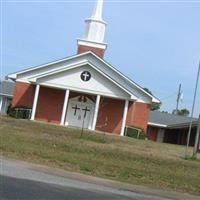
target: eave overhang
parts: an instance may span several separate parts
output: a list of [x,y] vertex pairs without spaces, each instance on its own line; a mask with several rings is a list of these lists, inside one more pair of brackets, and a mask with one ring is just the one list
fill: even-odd
[[[18,79],[18,75],[34,70],[36,70],[45,67],[55,64],[56,64],[67,61],[71,59],[74,59],[83,56],[87,55],[91,55],[104,64],[116,73],[123,79],[125,80],[136,88],[151,99],[151,102],[157,104],[161,104],[161,101],[157,98],[147,92],[140,86],[131,80],[115,68],[107,62],[93,53],[94,52],[89,51],[88,52],[84,52],[84,53],[73,56],[52,62],[42,65],[34,67],[29,68],[12,74],[7,75],[7,78],[11,78],[9,79],[16,81]],[[121,85],[125,90],[127,90],[126,87],[125,87]],[[126,91],[129,93],[130,93],[130,91]],[[132,96],[131,98],[133,98]]]

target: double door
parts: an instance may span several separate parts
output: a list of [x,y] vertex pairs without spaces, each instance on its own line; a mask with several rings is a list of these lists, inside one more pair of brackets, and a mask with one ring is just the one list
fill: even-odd
[[70,102],[69,103],[67,113],[66,124],[70,126],[90,129],[92,124],[93,110],[93,105],[88,103],[72,101]]

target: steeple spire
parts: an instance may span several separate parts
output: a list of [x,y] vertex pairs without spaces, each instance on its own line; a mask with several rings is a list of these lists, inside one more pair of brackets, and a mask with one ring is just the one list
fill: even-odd
[[97,0],[96,5],[96,6],[93,13],[92,18],[98,20],[102,20],[103,5],[103,0]]
[[103,0],[97,0],[96,5],[95,7],[92,15],[91,18],[85,20],[86,26],[85,37],[82,39],[78,39],[78,53],[81,53],[85,51],[92,51],[98,55],[98,56],[103,57],[104,53],[105,50],[107,46],[104,42],[105,31],[106,29],[106,24],[103,20],[102,18],[103,8]]

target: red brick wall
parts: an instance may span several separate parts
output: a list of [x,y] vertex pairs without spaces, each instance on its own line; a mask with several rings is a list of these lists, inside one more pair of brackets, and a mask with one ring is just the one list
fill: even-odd
[[[113,133],[120,134],[124,107],[125,102],[122,100],[113,99],[109,98],[101,98],[100,105],[97,122],[96,129],[97,130]],[[107,121],[107,125],[105,126],[106,121]]]
[[103,49],[92,47],[80,45],[79,47],[78,45],[78,54],[83,53],[88,51],[92,51],[94,53],[98,56],[102,58],[104,57],[104,54],[105,50]]
[[148,119],[149,117],[150,105],[148,104],[137,102],[129,102],[129,106],[127,118],[126,124],[129,126],[133,126],[141,128],[146,132],[147,128]]
[[23,107],[32,108],[33,102],[35,91],[35,85],[32,85],[28,83],[18,82],[16,82],[14,92],[12,103],[12,107]]
[[133,121],[132,123],[134,115],[134,102],[129,102],[129,104],[127,116],[126,125],[130,126],[133,125]]
[[158,128],[154,127],[148,127],[148,137],[150,140],[157,141]]
[[[50,88],[41,87],[40,90],[37,108],[36,115],[36,120],[40,120],[57,123],[60,123],[63,105],[64,100],[65,92],[64,90],[58,90]],[[100,107],[98,115],[97,124],[96,129],[102,131],[110,132],[120,134],[123,114],[124,108],[124,101],[115,99],[107,98],[101,98]],[[149,104],[140,103],[136,102],[129,102],[129,106],[126,124],[130,126],[134,126],[142,128],[146,131],[150,106]],[[35,86],[27,83],[20,82],[16,82],[12,104],[13,107],[19,106],[19,107],[23,106],[25,107],[32,108],[35,91]],[[70,98],[81,94],[70,92]],[[95,102],[95,96],[87,95],[91,99]],[[107,119],[107,125],[105,126],[106,121]]]
[[62,111],[64,102],[65,92],[64,90],[52,89],[53,88],[40,87],[38,102],[37,106],[35,119],[37,120],[55,123],[60,123],[61,119]]

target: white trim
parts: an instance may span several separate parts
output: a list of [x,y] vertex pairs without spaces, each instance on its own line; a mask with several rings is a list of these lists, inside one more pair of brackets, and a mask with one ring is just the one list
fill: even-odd
[[125,102],[123,116],[121,129],[120,136],[124,136],[124,132],[126,124],[127,115],[128,111],[129,101],[127,100],[125,100]]
[[2,93],[0,93],[0,96],[13,97],[13,95],[6,94]]
[[100,95],[97,95],[96,100],[95,108],[93,120],[92,126],[92,130],[94,131],[96,127],[96,124],[98,115],[100,100]]
[[[29,67],[28,69],[21,70],[17,72],[10,74],[9,73],[6,77],[13,79],[16,79],[18,74],[20,74],[35,70],[45,67],[49,66],[50,65],[56,64],[62,62],[72,59],[83,56],[86,54],[90,53],[88,52],[85,52],[81,54],[75,54],[77,55],[70,56],[66,58],[61,59],[54,61],[48,63],[33,67]],[[91,53],[93,52],[89,52]]]
[[67,108],[69,97],[69,92],[70,92],[68,88],[65,93],[65,95],[63,107],[61,120],[60,125],[64,125],[65,121],[65,119]]
[[26,83],[30,84],[30,81],[29,81],[22,79],[20,79],[20,78],[15,81],[17,82]]
[[38,79],[46,77],[51,75],[55,75],[54,74],[66,71],[79,67],[89,64],[88,61],[84,60],[86,61],[77,62],[67,66],[67,69],[66,66],[63,67],[57,70],[52,70],[48,72],[45,72],[39,75],[35,75],[31,77],[30,77],[27,79],[31,82],[36,82],[37,80]]
[[3,97],[0,97],[0,116],[2,112],[3,99]]
[[154,123],[150,122],[148,122],[148,125],[152,126],[161,127],[167,127],[167,125],[163,124]]
[[103,72],[94,66],[94,65],[87,61],[87,62],[80,63],[79,65],[73,65],[69,68],[65,69],[67,68],[58,69],[60,70],[53,71],[49,73],[40,75],[41,76],[35,76],[34,79],[28,79],[32,82],[36,82],[39,78],[40,79],[44,77],[47,77],[56,73],[58,73],[70,70],[71,69],[72,69],[86,65],[89,65],[90,66],[102,75],[112,82],[120,88],[125,92],[131,96],[132,100],[136,100],[139,98],[135,96],[133,96],[134,94],[129,91],[114,80]]
[[112,94],[103,92],[93,91],[92,91],[88,89],[82,89],[74,87],[72,87],[68,85],[66,86],[65,84],[65,86],[58,84],[59,85],[48,83],[40,83],[41,86],[44,86],[52,88],[62,89],[66,90],[67,88],[71,91],[90,94],[97,95],[99,95],[107,97],[111,97],[112,98],[125,100],[126,98],[123,96],[112,95]]
[[78,39],[77,42],[78,46],[86,46],[100,49],[104,49],[104,51],[107,47],[107,44],[103,43],[98,43],[94,41],[90,41],[81,39]]
[[111,65],[103,59],[98,56],[92,52],[90,51],[89,53],[93,54],[96,58],[100,60],[106,65],[116,72],[117,73],[122,77],[132,84],[143,92],[148,96],[152,98],[152,101],[155,100],[155,103],[161,103],[161,102],[160,100],[156,98],[152,95],[147,92],[140,86],[130,79],[123,74],[119,71],[116,69]]
[[[151,126],[163,128],[173,129],[178,128],[176,129],[188,127],[189,125],[189,123],[181,123],[177,124],[167,125],[155,123],[148,122],[148,126]],[[197,126],[198,125],[193,123],[193,126]],[[193,122],[195,122],[194,120]]]
[[5,77],[8,78],[12,79],[10,80],[15,80],[17,77],[17,73],[12,73],[14,74],[9,74]]
[[[91,66],[97,71],[112,82],[127,93],[128,94],[131,96],[133,96],[133,94],[129,91],[114,80],[110,77],[104,73],[100,70],[95,67],[95,66],[90,63],[88,64]],[[134,100],[136,100],[135,98]]]
[[7,77],[12,79],[16,79],[18,74],[24,73],[29,71],[36,70],[36,69],[46,67],[50,65],[55,64],[69,60],[74,59],[78,57],[81,57],[88,54],[91,54],[96,58],[102,62],[109,67],[123,78],[129,82],[144,93],[148,96],[152,98],[152,102],[159,103],[161,103],[160,100],[146,92],[143,88],[138,85],[130,79],[124,75],[107,62],[92,52],[90,51],[89,51],[81,54],[79,54],[55,61],[45,64],[34,67],[32,67],[28,69],[24,70],[11,74],[7,75]]
[[40,85],[36,85],[35,93],[34,98],[32,110],[31,116],[31,120],[34,120],[35,118],[35,116],[37,105],[39,95]]

